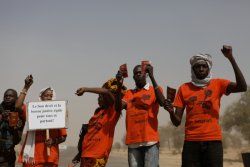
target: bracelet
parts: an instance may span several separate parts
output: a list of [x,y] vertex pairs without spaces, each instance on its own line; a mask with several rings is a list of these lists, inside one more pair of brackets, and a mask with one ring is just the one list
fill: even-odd
[[28,95],[27,94],[27,92],[23,91],[21,91],[20,94]]

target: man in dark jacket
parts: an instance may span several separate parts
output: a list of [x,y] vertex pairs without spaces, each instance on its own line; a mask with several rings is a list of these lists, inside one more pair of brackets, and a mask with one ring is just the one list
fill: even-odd
[[[16,107],[16,103],[18,100],[18,98],[16,90],[12,89],[7,89],[4,94],[3,100],[1,104],[0,105],[0,167],[15,167],[16,155],[14,148],[21,140],[23,129],[25,124],[26,116],[26,107],[23,103],[20,108]],[[27,88],[25,92],[23,90],[20,94],[20,96],[22,96],[26,95],[28,89],[31,85],[33,82],[32,76],[28,76],[25,80],[25,86],[23,87]]]

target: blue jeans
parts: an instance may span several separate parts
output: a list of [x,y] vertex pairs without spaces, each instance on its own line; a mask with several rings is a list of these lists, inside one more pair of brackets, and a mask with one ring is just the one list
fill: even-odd
[[220,141],[185,141],[184,143],[182,155],[182,167],[223,167],[223,149],[222,142]]
[[146,146],[135,148],[128,148],[128,159],[129,167],[159,167],[159,145],[158,143],[151,146]]

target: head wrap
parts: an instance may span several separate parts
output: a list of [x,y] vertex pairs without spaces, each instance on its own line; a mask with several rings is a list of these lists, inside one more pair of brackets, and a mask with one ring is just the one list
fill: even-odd
[[[211,67],[212,69],[212,56],[208,54],[204,54],[200,53],[198,54],[197,54],[192,57],[191,57],[190,61],[191,67],[191,74],[192,84],[196,85],[194,86],[202,87],[207,86],[210,81],[212,78]],[[193,66],[198,63],[200,63],[201,62],[205,62],[207,63],[209,68],[209,72],[206,78],[205,78],[201,80],[197,78],[193,70]]]
[[53,94],[52,100],[55,100],[56,98],[56,94],[55,90],[51,87],[47,87],[45,88],[44,88],[40,91],[39,96],[39,101],[42,101],[41,97],[45,91],[50,90],[54,93]]
[[[112,78],[110,79],[106,82],[103,84],[102,88],[103,88],[107,89],[111,91],[111,93],[116,94],[118,89],[118,82],[116,78]],[[121,92],[122,97],[125,93],[127,88],[123,85],[122,84]]]

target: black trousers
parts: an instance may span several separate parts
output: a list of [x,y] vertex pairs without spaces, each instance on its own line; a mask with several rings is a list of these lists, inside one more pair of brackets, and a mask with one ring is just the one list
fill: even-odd
[[182,167],[223,167],[223,149],[222,142],[220,141],[185,141],[184,143],[182,155]]

